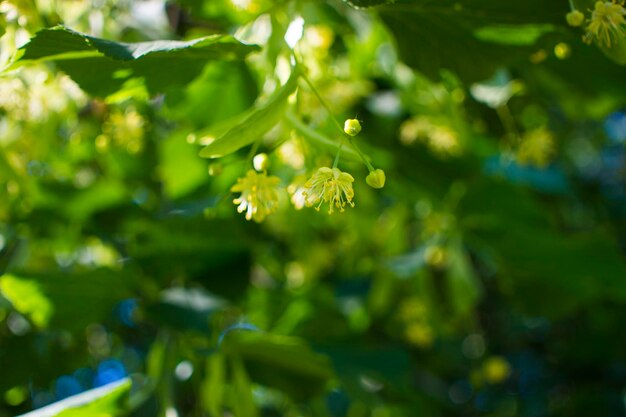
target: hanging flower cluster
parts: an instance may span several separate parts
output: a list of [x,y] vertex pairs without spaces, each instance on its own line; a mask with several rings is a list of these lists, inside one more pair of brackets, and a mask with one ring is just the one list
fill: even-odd
[[611,0],[613,1],[597,1],[591,13],[590,18],[586,20],[584,13],[578,10],[573,10],[565,16],[569,25],[576,27],[583,26],[587,20],[586,31],[582,39],[587,43],[595,42],[602,47],[610,48],[620,40],[626,38],[626,11],[622,1]]
[[[289,79],[281,89],[279,94],[288,93],[285,98],[294,90],[285,88],[289,84],[292,88],[297,86],[293,81],[304,80],[327,111],[341,135],[337,144],[337,151],[332,167],[324,166],[319,168],[306,182],[297,180],[287,188],[291,195],[291,201],[297,209],[304,207],[314,207],[318,212],[323,205],[328,205],[328,213],[331,214],[336,211],[344,212],[346,205],[355,207],[353,184],[355,180],[351,174],[342,171],[338,168],[342,150],[346,145],[359,156],[370,172],[365,181],[372,188],[379,189],[384,187],[386,179],[384,171],[374,167],[352,139],[362,131],[361,122],[357,119],[347,119],[342,126],[332,113],[329,106],[318,92],[306,73],[299,68],[299,63],[294,55],[293,60],[295,65]],[[267,175],[269,160],[266,154],[260,154],[250,159],[254,168],[249,170],[243,178],[239,178],[236,184],[231,187],[231,191],[241,193],[233,201],[240,213],[245,212],[246,219],[261,222],[270,214],[278,209],[280,178]],[[328,143],[329,139],[314,131],[303,123],[293,114],[288,111],[286,118],[292,125],[295,131],[299,131],[303,136],[312,140]],[[277,155],[287,157],[292,167],[304,166],[304,161],[291,156],[298,156],[297,147],[280,147]],[[269,108],[267,104],[258,110],[257,116],[262,111],[267,112]],[[235,130],[230,128],[222,140]],[[210,157],[221,154],[221,152],[206,154]],[[252,149],[256,150],[257,142]]]
[[272,213],[278,208],[279,190],[280,178],[273,176],[268,176],[265,172],[259,173],[251,169],[247,173],[245,177],[238,179],[236,184],[231,187],[231,191],[241,193],[239,197],[234,199],[233,203],[238,205],[237,210],[240,213],[246,212],[245,217],[248,220],[253,220],[257,222],[262,222],[266,216]]
[[517,153],[517,159],[522,164],[531,164],[541,168],[547,166],[555,151],[555,146],[554,137],[548,129],[544,128],[540,128],[528,132],[523,135],[521,143]]
[[[328,205],[328,213],[332,215],[335,211],[344,212],[347,205],[354,207],[354,178],[351,174],[341,171],[337,166],[343,143],[341,141],[333,167],[320,167],[306,182],[302,181],[287,188],[292,195],[291,201],[298,210],[304,207],[314,207],[318,212],[323,205]],[[248,170],[245,176],[238,179],[236,184],[231,187],[231,191],[241,195],[233,200],[237,207],[238,212],[245,213],[245,219],[261,222],[270,214],[277,210],[279,203],[280,181],[278,177],[266,175],[269,162],[267,154],[258,154],[252,160],[254,169]],[[386,179],[385,172],[380,169],[375,169],[371,164],[352,142],[348,139],[346,141],[352,146],[361,157],[370,171],[365,180],[368,185],[376,189],[384,188]],[[361,128],[360,122],[354,118],[345,121],[343,132],[347,139],[355,136],[360,132]]]
[[626,23],[625,17],[626,11],[621,3],[597,1],[591,16],[590,22],[587,27],[587,32],[584,38],[586,42],[591,43],[594,39],[600,44],[610,48],[615,40],[626,37],[626,30],[624,26]]
[[314,206],[318,212],[324,203],[329,203],[329,209],[328,213],[332,215],[334,208],[338,208],[342,213],[347,203],[354,208],[353,198],[354,194],[352,183],[354,179],[350,174],[341,171],[337,168],[321,167],[306,183],[302,193],[305,198],[305,206],[310,207]]

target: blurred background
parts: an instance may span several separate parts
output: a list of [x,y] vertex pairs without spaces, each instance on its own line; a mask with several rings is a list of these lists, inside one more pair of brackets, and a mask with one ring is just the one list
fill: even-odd
[[[0,7],[0,248],[0,417],[19,415],[82,393],[82,407],[70,409],[66,400],[52,416],[292,416],[350,417],[481,416],[622,416],[626,414],[626,265],[626,206],[624,142],[626,138],[626,38],[620,22],[610,32],[611,45],[584,36],[597,18],[593,1],[397,0],[308,1],[304,0],[4,0]],[[338,168],[354,176],[354,206],[330,214],[303,206],[302,187],[318,168],[331,165],[342,137],[334,122],[358,118],[363,131],[352,140],[374,166],[387,174],[384,189],[367,186],[368,169],[351,146],[343,149]],[[262,171],[281,179],[276,209],[259,224],[238,213],[231,187],[253,167],[252,156],[264,153]],[[214,159],[198,156],[225,126],[234,127],[241,143]],[[232,35],[198,44],[164,43],[163,51],[141,58],[125,42],[186,41],[216,34]],[[289,77],[295,53],[303,76],[278,100],[269,98]],[[585,23],[572,28],[565,15],[580,9]],[[236,116],[264,108],[254,121]]]

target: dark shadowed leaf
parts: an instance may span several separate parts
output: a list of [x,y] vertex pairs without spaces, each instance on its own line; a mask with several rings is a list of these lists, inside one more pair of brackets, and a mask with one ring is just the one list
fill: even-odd
[[69,330],[81,330],[85,326],[91,323],[98,322],[109,316],[115,304],[119,301],[132,295],[130,289],[133,285],[133,280],[129,272],[114,271],[107,269],[100,269],[81,273],[63,273],[59,272],[51,273],[14,273],[0,277],[0,289],[14,305],[16,309],[30,316],[35,323],[42,326],[48,325]]
[[[533,0],[524,2],[501,2],[490,0],[437,1],[429,0],[399,0],[394,3],[381,7],[381,16],[395,36],[401,58],[404,62],[432,78],[438,78],[441,70],[446,69],[453,71],[465,81],[473,82],[491,77],[498,66],[526,61],[543,34],[555,31],[558,25],[564,26],[564,15],[568,11],[566,3]],[[542,12],[536,13],[539,8]]]
[[301,339],[274,335],[256,332],[231,332],[224,339],[222,349],[226,354],[235,355],[242,358],[253,380],[263,384],[283,389],[295,398],[306,398],[318,393],[333,376],[333,370],[329,359],[324,355],[315,352]]

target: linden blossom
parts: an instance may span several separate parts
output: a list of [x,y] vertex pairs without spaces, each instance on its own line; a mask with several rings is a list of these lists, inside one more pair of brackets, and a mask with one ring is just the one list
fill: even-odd
[[605,2],[599,1],[595,3],[595,7],[592,13],[590,22],[586,28],[587,32],[583,38],[585,42],[590,43],[595,39],[599,44],[610,48],[614,39],[624,38],[626,35],[626,30],[624,26],[626,23],[625,17],[626,11],[621,3],[606,1]]
[[350,174],[341,171],[337,168],[321,167],[306,183],[302,193],[305,198],[305,203],[308,208],[317,203],[315,209],[319,211],[320,207],[327,202],[329,203],[329,214],[333,213],[334,207],[339,208],[342,213],[346,204],[354,207],[353,199],[354,193],[352,185],[354,179]]
[[266,216],[272,213],[277,209],[279,197],[278,192],[279,178],[274,176],[267,176],[266,172],[258,173],[253,170],[249,170],[245,177],[238,179],[236,184],[231,187],[231,192],[241,192],[240,197],[233,200],[233,204],[238,204],[237,210],[239,213],[246,212],[245,216],[246,220],[253,220],[257,222],[262,222]]

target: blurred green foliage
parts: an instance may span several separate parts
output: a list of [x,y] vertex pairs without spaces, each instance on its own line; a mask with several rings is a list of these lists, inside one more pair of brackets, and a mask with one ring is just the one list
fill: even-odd
[[[5,0],[0,7],[0,417],[34,413],[28,416],[234,416],[399,417],[428,416],[616,416],[625,414],[626,338],[620,330],[626,311],[626,152],[626,36],[623,6],[617,2],[572,1],[418,0],[194,0],[104,1]],[[343,133],[343,120],[357,118],[363,130],[353,137]],[[565,16],[576,8],[585,16],[582,25],[569,27]]]

